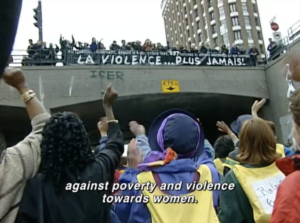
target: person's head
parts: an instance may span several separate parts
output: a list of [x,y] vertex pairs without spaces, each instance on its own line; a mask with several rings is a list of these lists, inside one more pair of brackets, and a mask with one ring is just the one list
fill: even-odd
[[232,45],[233,48],[236,48],[237,46],[234,42]]
[[246,115],[248,114],[244,115],[238,116],[238,118],[234,121],[231,123],[230,127],[233,132],[239,135],[242,127],[243,123],[248,120],[253,118],[253,116],[251,115]]
[[116,41],[113,41],[113,45],[116,45],[117,44]]
[[92,151],[88,135],[84,127],[82,122],[76,114],[70,112],[54,113],[47,122],[42,132],[41,149],[41,172],[45,174],[46,180],[51,178],[57,193],[61,188],[61,180],[66,169],[67,169],[75,174],[79,180],[78,172],[85,167],[95,159],[95,157]]
[[273,42],[272,38],[270,38],[268,39],[271,44]]
[[151,40],[147,39],[145,41],[146,44],[150,43],[150,41]]
[[253,50],[254,49],[256,48],[254,43],[252,46]]
[[191,49],[194,50],[195,50],[196,45],[193,43],[191,45]]
[[96,39],[94,38],[92,38],[92,42],[95,43],[96,43]]
[[85,42],[84,45],[84,47],[88,47],[89,44]]
[[149,129],[148,136],[150,148],[154,151],[165,152],[170,148],[175,151],[179,158],[192,158],[198,156],[203,153],[204,147],[204,133],[199,123],[194,116],[186,111],[178,109],[173,109],[162,113],[153,121]]
[[209,48],[210,47],[210,43],[208,42],[206,42],[205,45],[205,47]]
[[53,48],[53,44],[51,42],[49,45],[50,48]]
[[136,41],[136,45],[141,45],[141,41]]
[[37,41],[36,45],[41,46],[42,44],[43,43],[39,40],[40,41]]
[[254,118],[249,120],[245,121],[242,127],[240,137],[240,144],[239,155],[237,156],[238,160],[242,163],[250,164],[254,165],[259,164],[271,164],[282,156],[276,152],[276,140],[273,131],[265,120],[258,118]]
[[157,47],[160,48],[162,47],[161,43],[157,43]]
[[230,152],[234,150],[235,147],[233,142],[229,135],[225,135],[220,137],[219,137],[215,142],[214,146],[216,158],[226,158]]
[[29,44],[32,45],[33,43],[32,39],[29,39]]
[[123,40],[121,41],[122,45],[125,45],[127,43],[125,42],[127,41]]

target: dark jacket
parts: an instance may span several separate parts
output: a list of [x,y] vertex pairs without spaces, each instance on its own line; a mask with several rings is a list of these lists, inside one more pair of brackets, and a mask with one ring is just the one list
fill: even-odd
[[[75,193],[71,191],[65,190],[65,185],[61,190],[60,194],[56,194],[54,190],[53,183],[50,178],[48,181],[44,181],[42,187],[44,215],[44,223],[70,223],[111,222],[111,211],[112,205],[107,203],[103,203],[103,194],[110,195],[112,190],[93,190],[79,191]],[[78,172],[82,183],[87,183],[89,182],[98,184],[108,182],[112,186],[115,170],[117,168],[122,154],[124,150],[124,144],[123,137],[118,124],[113,123],[109,123],[108,138],[106,146],[107,149],[102,150],[98,153],[94,162],[87,166],[82,171]],[[24,193],[18,216],[16,220],[17,223],[33,223],[37,222],[37,209],[38,200],[36,190],[37,192],[37,179],[36,177],[29,181]],[[62,178],[63,185],[70,183],[78,183],[76,175],[68,169],[66,169]]]
[[[253,215],[253,210],[248,198],[240,184],[237,179],[233,171],[230,171],[224,178],[223,182],[228,184],[232,183],[236,184],[234,190],[230,190],[222,191],[220,198],[220,211],[218,216],[221,223],[255,223]],[[256,165],[258,166],[243,165],[244,167],[251,168],[257,168],[266,166],[268,165]]]
[[[250,48],[248,52],[248,56],[249,54],[251,58],[252,57],[256,59],[259,54],[259,52],[256,48],[252,49],[254,48]],[[252,53],[256,53],[256,55],[252,55]]]
[[92,44],[91,42],[90,49],[92,52],[96,52],[98,47],[97,43],[93,42]]
[[230,50],[230,54],[233,55],[239,55],[240,53],[240,51],[238,47],[232,47]]
[[204,54],[208,53],[208,49],[204,46],[201,47],[199,52]]

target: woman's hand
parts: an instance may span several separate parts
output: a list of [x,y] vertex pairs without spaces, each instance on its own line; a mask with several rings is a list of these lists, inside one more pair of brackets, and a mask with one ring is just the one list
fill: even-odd
[[110,83],[107,88],[103,98],[103,105],[107,107],[112,107],[113,103],[114,103],[118,96],[118,94],[116,90],[112,87],[111,83]]
[[142,161],[143,156],[142,152],[137,149],[137,143],[136,139],[132,139],[128,145],[127,157],[128,163],[127,162],[128,167],[136,169],[139,164],[143,162]]
[[135,121],[130,121],[132,122],[129,122],[130,131],[136,136],[138,135],[142,135],[146,133],[144,126],[139,124]]
[[3,77],[4,81],[9,85],[13,87],[19,91],[22,89],[26,88],[25,79],[24,75],[22,71],[23,70],[11,68],[6,68],[5,73],[4,71]]
[[216,127],[217,125],[219,131],[224,133],[229,134],[231,133],[231,131],[227,124],[226,123],[222,121],[218,121],[216,124]]
[[251,110],[251,111],[256,113],[262,108],[266,101],[266,99],[263,99],[259,101],[256,100],[253,104]]

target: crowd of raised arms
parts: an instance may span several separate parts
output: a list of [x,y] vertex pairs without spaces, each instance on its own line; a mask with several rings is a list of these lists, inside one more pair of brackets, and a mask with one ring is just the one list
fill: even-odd
[[[193,42],[190,47],[184,46],[183,44],[179,44],[175,47],[170,46],[168,42],[166,47],[159,43],[156,44],[151,42],[148,38],[142,45],[140,41],[127,42],[123,39],[119,45],[116,41],[113,41],[109,48],[106,48],[101,41],[97,41],[94,37],[92,40],[91,44],[79,42],[74,41],[76,40],[72,36],[72,41],[67,40],[60,37],[60,47],[51,43],[47,46],[46,42],[37,41],[35,44],[30,38],[29,43],[27,50],[28,55],[23,58],[25,60],[33,60],[47,59],[56,60],[58,51],[65,52],[72,50],[90,50],[91,52],[95,52],[98,50],[122,50],[152,52],[157,52],[178,51],[182,53],[217,53],[235,55],[250,55],[251,59],[256,62],[260,53],[258,49],[254,45],[247,51],[241,47],[233,43],[229,50],[226,45],[222,45],[219,49],[211,48],[208,42],[202,42],[198,48]],[[278,48],[276,43],[270,39],[268,50],[270,54],[270,59],[272,56],[276,52]],[[24,67],[30,62],[27,61],[27,63],[23,62]]]
[[[8,148],[2,152],[0,170],[1,181],[0,194],[0,223],[24,222],[65,223],[183,223],[299,223],[300,186],[300,89],[296,90],[291,97],[290,109],[293,115],[293,145],[284,145],[276,142],[276,132],[274,122],[257,117],[266,100],[255,101],[249,113],[242,115],[229,125],[219,120],[214,127],[225,134],[212,143],[205,138],[205,130],[201,124],[201,119],[184,110],[176,109],[167,110],[153,120],[147,135],[143,125],[135,121],[129,122],[129,128],[135,137],[126,147],[117,117],[114,116],[113,107],[119,93],[110,84],[107,88],[102,101],[105,114],[96,125],[101,136],[99,147],[93,150],[83,123],[77,115],[67,111],[50,115],[26,83],[23,72],[18,69],[7,68],[2,76],[5,83],[13,87],[20,93],[32,125],[32,132],[16,145]],[[298,74],[288,71],[289,78],[300,79]],[[299,59],[297,63],[298,69],[300,65]]]

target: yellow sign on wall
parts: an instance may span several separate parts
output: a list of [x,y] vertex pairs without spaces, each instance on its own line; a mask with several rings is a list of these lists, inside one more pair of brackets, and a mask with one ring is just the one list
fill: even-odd
[[175,93],[180,92],[180,88],[179,81],[177,80],[163,80],[161,81],[162,91],[164,93]]

